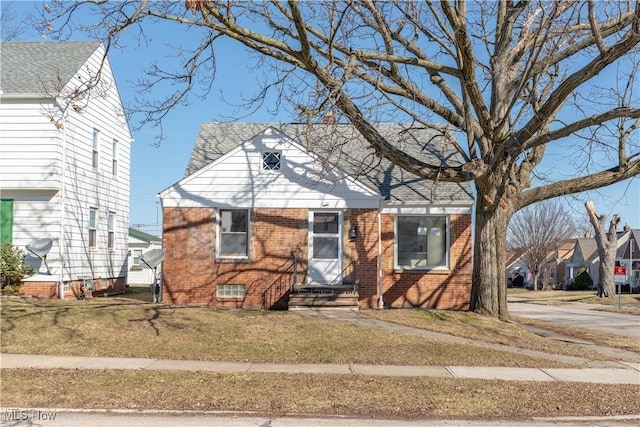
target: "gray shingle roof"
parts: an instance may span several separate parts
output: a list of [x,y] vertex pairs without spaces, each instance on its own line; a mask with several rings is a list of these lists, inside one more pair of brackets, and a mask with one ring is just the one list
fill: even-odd
[[83,42],[52,42],[0,42],[0,89],[3,94],[36,94],[54,97],[79,69],[82,65],[102,43],[97,41]]
[[[257,123],[203,123],[201,127],[185,173],[185,177],[208,165],[269,127],[273,127],[297,142],[303,147],[308,147],[317,155],[327,160],[329,164],[339,168],[370,188],[374,189],[390,201],[411,202],[451,203],[472,201],[472,192],[469,183],[458,183],[436,182],[420,178],[387,161],[376,156],[366,140],[350,124],[314,124],[311,129],[305,124]],[[429,163],[452,166],[460,164],[460,158],[445,142],[445,138],[433,129],[421,128],[410,128],[397,124],[377,124],[376,129],[390,141],[410,154]]]

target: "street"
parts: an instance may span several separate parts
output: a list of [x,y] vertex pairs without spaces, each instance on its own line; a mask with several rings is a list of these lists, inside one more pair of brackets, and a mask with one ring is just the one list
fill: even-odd
[[593,310],[587,304],[572,303],[557,305],[552,305],[538,304],[527,302],[510,302],[508,305],[509,312],[513,316],[535,319],[588,329],[601,332],[640,339],[640,316]]

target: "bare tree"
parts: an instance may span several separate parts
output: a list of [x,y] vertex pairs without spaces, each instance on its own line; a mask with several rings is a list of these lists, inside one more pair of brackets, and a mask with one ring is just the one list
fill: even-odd
[[[514,212],[542,200],[598,188],[640,174],[639,101],[636,90],[640,32],[640,1],[465,1],[418,2],[357,0],[345,2],[328,0],[311,2],[188,0],[184,2],[162,2],[127,0],[120,2],[54,1],[41,27],[53,29],[52,37],[65,37],[77,30],[105,41],[107,46],[126,46],[123,34],[149,44],[143,29],[160,22],[190,29],[190,38],[181,41],[174,69],[152,64],[142,84],[144,89],[163,87],[173,90],[165,100],[138,100],[142,122],[161,120],[170,109],[188,100],[189,95],[207,96],[215,77],[217,42],[226,39],[243,44],[266,73],[263,90],[249,101],[258,107],[268,93],[276,92],[280,108],[292,107],[303,121],[319,122],[328,110],[334,111],[336,121],[350,121],[380,156],[421,177],[439,181],[474,182],[477,197],[471,310],[486,315],[508,318],[504,272],[507,225]],[[454,135],[449,142],[465,161],[461,164],[430,163],[404,152],[396,140],[378,134],[375,122],[389,121],[422,127],[445,123]],[[566,179],[548,180],[552,161],[561,162]],[[159,90],[141,92],[157,96]]]
[[615,278],[614,274],[615,260],[617,249],[617,226],[621,218],[615,213],[611,219],[608,232],[606,229],[606,215],[598,215],[592,202],[588,201],[585,205],[590,221],[594,229],[596,242],[600,261],[599,266],[599,278],[597,286],[597,293],[598,297],[606,297],[610,298],[615,296]]
[[26,28],[23,22],[19,20],[11,2],[4,2],[0,7],[0,39],[4,41],[11,41],[19,39],[20,36],[26,32]]
[[550,254],[556,249],[559,242],[564,239],[575,236],[576,230],[574,222],[566,208],[556,200],[546,200],[526,207],[514,215],[509,224],[507,239],[508,246],[515,248],[520,248],[524,250],[521,260],[533,275],[533,289],[538,290],[538,280]]

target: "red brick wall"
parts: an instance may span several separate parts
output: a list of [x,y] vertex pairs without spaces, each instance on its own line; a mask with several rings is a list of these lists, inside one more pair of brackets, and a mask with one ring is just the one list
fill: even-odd
[[[450,269],[446,271],[438,270],[433,270],[426,272],[418,270],[394,270],[393,265],[393,257],[394,253],[393,242],[391,238],[385,239],[383,243],[384,260],[383,264],[384,302],[386,306],[397,307],[417,307],[443,309],[455,309],[464,310],[468,309],[471,295],[472,259],[471,246],[471,215],[451,215],[450,220],[451,231],[450,240]],[[394,226],[392,217],[384,217],[383,222],[383,229],[387,231],[389,237],[393,235]]]
[[[450,220],[451,230],[450,269],[445,271],[435,270],[428,271],[420,270],[394,270],[394,217],[387,215],[382,215],[381,228],[383,263],[383,302],[385,307],[413,307],[468,310],[471,294],[472,259],[471,248],[471,215],[451,215]],[[351,213],[351,220],[358,225],[360,233],[359,238],[350,244],[357,260],[356,267],[359,285],[360,308],[378,308],[378,293],[377,262],[378,250],[377,235],[378,231],[377,212],[354,209]]]
[[[164,208],[163,247],[165,251],[163,266],[163,301],[167,303],[205,305],[253,309],[278,307],[286,308],[288,286],[290,282],[289,269],[292,263],[291,252],[295,251],[303,261],[299,273],[305,270],[308,227],[308,209],[255,209],[251,211],[251,240],[250,260],[233,261],[215,259],[215,211],[211,208]],[[394,228],[393,217],[384,215],[382,220],[383,276],[383,299],[385,306],[396,307],[408,306],[444,309],[467,309],[470,301],[471,277],[471,215],[451,215],[451,228],[450,271],[399,271],[393,269],[394,249]],[[378,233],[377,210],[353,209],[345,213],[345,233],[351,225],[358,225],[358,238],[352,241],[345,238],[345,266],[352,260],[355,267],[354,279],[358,281],[361,308],[378,308],[377,274],[378,252],[377,237]],[[219,284],[238,284],[246,286],[246,297],[242,299],[217,299],[215,286]],[[299,275],[298,282],[304,282],[306,278]]]
[[[163,219],[163,247],[165,251],[163,266],[163,301],[168,303],[206,305],[255,309],[263,307],[263,294],[270,289],[267,308],[274,306],[285,308],[292,263],[292,251],[297,252],[301,258],[306,251],[308,228],[308,209],[268,209],[252,210],[250,214],[251,232],[250,260],[216,260],[215,243],[215,211],[210,208],[165,208]],[[216,295],[217,284],[237,284],[247,286],[245,299],[218,299]],[[303,271],[304,266],[300,266],[298,271]]]
[[[46,282],[23,282],[18,294],[35,296],[45,298],[59,298],[59,282],[48,281]],[[95,279],[94,282],[96,287],[96,291],[85,291],[85,297],[111,295],[124,293],[126,284],[126,280],[123,276],[119,278]],[[77,298],[79,294],[80,296],[82,281],[71,281],[70,291],[65,291],[64,298]]]

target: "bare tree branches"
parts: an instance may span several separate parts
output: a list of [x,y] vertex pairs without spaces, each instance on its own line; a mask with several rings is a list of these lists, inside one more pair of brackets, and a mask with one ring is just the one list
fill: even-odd
[[523,250],[522,261],[532,273],[534,282],[534,290],[538,289],[538,279],[544,265],[550,257],[555,257],[554,252],[561,240],[575,236],[576,227],[568,211],[560,202],[548,200],[538,204],[529,206],[519,212],[512,218],[507,235],[507,245],[514,249],[518,248]]
[[[453,182],[473,181],[477,195],[479,215],[485,215],[478,226],[505,228],[510,217],[520,209],[536,202],[609,185],[640,174],[640,99],[637,93],[640,46],[640,2],[573,0],[559,1],[422,1],[320,0],[312,2],[279,1],[189,0],[182,2],[159,2],[135,0],[109,2],[53,0],[50,13],[43,11],[43,28],[53,28],[52,36],[65,37],[77,29],[114,47],[125,41],[124,34],[133,33],[144,43],[146,26],[161,23],[191,30],[193,36],[180,48],[179,65],[171,71],[162,65],[149,67],[142,88],[157,94],[156,87],[169,91],[165,99],[140,98],[129,110],[141,117],[141,123],[159,123],[174,106],[188,102],[191,95],[208,96],[215,79],[217,45],[222,40],[234,41],[254,54],[266,77],[259,92],[247,101],[259,106],[274,91],[280,106],[288,106],[312,126],[330,111],[338,121],[349,121],[379,155],[422,178]],[[463,160],[463,165],[443,165],[402,151],[398,138],[379,135],[374,125],[379,121],[447,127],[455,137],[447,139]],[[550,153],[567,152],[566,180],[548,179],[541,170]],[[488,282],[496,278],[473,273]],[[485,296],[505,295],[494,289]]]

